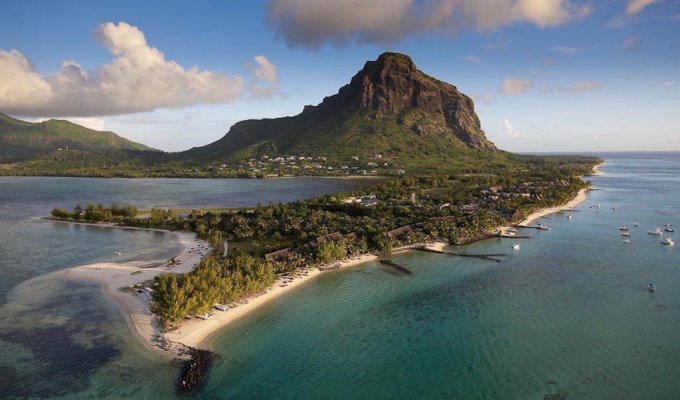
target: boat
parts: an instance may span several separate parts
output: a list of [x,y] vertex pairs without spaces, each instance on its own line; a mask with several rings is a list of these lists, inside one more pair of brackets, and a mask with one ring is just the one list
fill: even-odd
[[612,210],[617,210],[617,206],[615,204],[612,208]]
[[115,251],[112,253],[119,256],[123,254],[120,252]]
[[520,249],[520,245],[518,244],[514,244],[512,247],[513,250],[518,250]]
[[623,243],[628,244],[632,243],[631,242],[629,239],[625,239],[624,238]]
[[674,229],[672,228],[667,228],[669,227],[665,228],[665,231],[668,232],[673,233],[674,231]]
[[650,282],[647,286],[649,292],[655,292],[656,290],[655,286],[651,283]]
[[573,215],[571,214],[570,213],[567,217],[568,219],[572,219]]
[[217,310],[224,311],[228,311],[229,307],[226,305],[217,303],[213,305],[213,308]]
[[661,228],[654,228],[656,229],[652,231],[648,231],[648,234],[660,236],[663,234],[661,230]]
[[661,241],[662,244],[670,246],[674,246],[674,243],[671,237],[664,237],[666,238],[662,238]]
[[633,222],[634,227],[638,227],[641,225],[639,223],[635,222]]
[[619,230],[623,231],[627,231],[629,229],[625,226],[621,226],[620,225]]
[[620,234],[625,237],[629,237],[631,236],[630,232],[626,231],[625,231],[622,233]]

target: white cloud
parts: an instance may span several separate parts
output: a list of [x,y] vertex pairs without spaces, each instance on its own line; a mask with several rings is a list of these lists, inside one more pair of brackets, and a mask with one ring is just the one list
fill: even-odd
[[278,77],[277,66],[273,64],[263,55],[259,55],[254,57],[255,64],[248,64],[248,66],[251,71],[256,79],[260,79],[272,83],[278,83]]
[[604,86],[601,82],[595,81],[585,81],[581,82],[578,82],[571,85],[563,86],[548,86],[543,88],[542,91],[544,93],[557,93],[576,94],[580,94],[586,92],[598,90]]
[[463,28],[484,31],[493,31],[503,26],[515,23],[528,23],[542,28],[560,25],[589,14],[591,9],[587,4],[577,4],[572,0],[429,0],[423,1],[407,0],[268,0],[268,19],[271,26],[289,45],[316,48],[325,43],[341,45],[351,42],[388,44],[401,40],[410,35],[428,32],[455,33]]
[[517,95],[522,94],[527,92],[534,87],[533,81],[529,80],[510,77],[506,77],[502,82],[500,87],[499,92],[506,95]]
[[503,121],[505,132],[511,139],[516,140],[530,140],[528,137],[523,135],[514,129],[509,118],[505,117]]
[[666,81],[662,83],[664,84],[663,85],[668,87],[677,85],[679,83],[676,81]]
[[[33,69],[25,56],[16,50],[0,51],[0,109],[14,114],[31,116],[61,116],[82,117],[123,114],[153,110],[159,108],[176,108],[199,104],[215,104],[235,101],[244,94],[244,79],[239,76],[233,76],[200,69],[196,67],[184,68],[174,61],[167,60],[161,51],[148,45],[143,32],[136,27],[123,22],[117,24],[109,22],[99,25],[96,36],[115,58],[109,63],[89,72],[74,61],[68,60],[63,62],[61,71],[52,75],[42,76]],[[276,67],[262,55],[255,58],[256,67],[254,77],[255,84],[262,80],[276,84]]]
[[272,64],[264,55],[259,55],[254,58],[254,63],[247,63],[246,67],[254,78],[249,85],[249,91],[252,97],[257,98],[269,98],[276,95],[282,95],[282,94],[277,85],[279,79],[276,65]]
[[643,9],[652,4],[660,0],[630,0],[626,8],[626,13],[628,16],[637,14],[643,10]]

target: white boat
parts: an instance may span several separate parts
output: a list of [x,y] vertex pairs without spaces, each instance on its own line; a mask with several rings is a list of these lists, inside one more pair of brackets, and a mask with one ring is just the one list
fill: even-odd
[[518,250],[520,249],[520,245],[518,244],[514,244],[512,247],[513,250]]
[[665,230],[667,232],[673,233],[674,231],[674,229],[669,227],[666,227]]
[[670,246],[674,246],[674,243],[671,237],[664,237],[666,238],[662,238],[661,241],[662,244]]
[[651,283],[649,283],[647,287],[650,292],[655,292],[656,290],[655,286]]
[[641,225],[639,223],[635,222],[633,222],[634,227],[638,227]]
[[652,231],[648,231],[648,234],[660,236],[664,233],[661,230],[661,228],[654,228],[656,229]]
[[213,309],[214,308],[221,311],[228,311],[229,307],[226,305],[217,303],[213,305]]
[[632,243],[631,242],[629,239],[625,239],[624,238],[623,243],[628,244]]
[[615,204],[612,208],[612,210],[617,210],[617,206]]
[[122,253],[120,252],[115,251],[117,252],[114,252],[112,253],[119,256],[122,255]]
[[621,235],[625,237],[629,237],[631,236],[630,232],[626,231],[624,231]]
[[573,215],[571,214],[570,213],[567,217],[568,219],[572,219]]
[[629,229],[625,226],[621,226],[620,225],[619,230],[623,231],[627,231]]

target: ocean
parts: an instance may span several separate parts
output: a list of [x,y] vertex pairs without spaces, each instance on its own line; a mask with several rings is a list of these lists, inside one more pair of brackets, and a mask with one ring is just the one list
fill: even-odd
[[[500,263],[414,251],[393,256],[393,260],[413,270],[413,275],[400,275],[376,263],[330,272],[273,301],[214,336],[208,345],[220,355],[211,370],[206,386],[196,397],[208,399],[605,399],[680,399],[678,383],[680,367],[680,249],[662,245],[658,237],[646,232],[669,222],[680,228],[680,153],[615,153],[598,155],[606,160],[602,176],[589,177],[594,188],[574,212],[558,212],[538,221],[553,228],[549,231],[526,230],[532,239],[491,239],[455,249],[472,253],[505,253]],[[20,265],[0,267],[19,277],[1,287],[7,297],[0,313],[0,398],[173,398],[177,364],[142,347],[128,332],[121,314],[94,286],[41,280],[39,273],[74,264],[51,263],[42,270],[34,264],[42,259],[13,255]],[[79,239],[81,248],[88,248],[86,235],[57,232],[47,233],[33,246]],[[168,238],[149,234],[139,249],[153,248],[158,252],[174,251]],[[203,199],[197,192],[182,203],[221,206],[231,202],[229,194]],[[60,200],[71,206],[86,189],[76,186]],[[12,252],[15,235],[2,237],[2,254]],[[106,231],[103,243],[125,241],[117,233]],[[631,231],[630,244],[625,244],[618,228],[625,224]],[[20,216],[9,225],[46,224]],[[4,214],[22,215],[0,203]],[[646,284],[654,283],[658,291],[650,294]],[[181,192],[164,198],[182,198]],[[5,193],[0,179],[0,199]],[[94,180],[105,187],[111,182]],[[56,178],[8,178],[19,180]]]

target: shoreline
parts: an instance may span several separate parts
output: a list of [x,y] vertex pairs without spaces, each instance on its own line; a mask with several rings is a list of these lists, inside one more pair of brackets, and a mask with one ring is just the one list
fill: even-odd
[[[158,321],[151,313],[147,302],[138,295],[118,290],[151,279],[164,272],[181,273],[188,273],[199,264],[202,258],[210,250],[207,242],[197,239],[194,232],[170,231],[161,229],[130,227],[107,224],[87,223],[46,219],[53,222],[72,223],[105,228],[134,229],[168,232],[174,234],[178,243],[183,247],[175,258],[180,264],[170,268],[167,261],[160,260],[152,262],[129,261],[121,263],[109,262],[94,263],[65,269],[51,273],[62,278],[84,281],[94,282],[100,285],[103,293],[118,304],[123,312],[130,328],[143,345],[153,350],[167,354],[180,355],[176,349],[172,351],[166,346],[161,346],[161,342],[170,342],[172,347],[176,345],[198,348],[208,347],[217,333],[232,323],[248,315],[265,304],[304,285],[325,272],[344,269],[379,260],[380,256],[373,254],[365,254],[332,263],[332,266],[311,267],[295,274],[293,278],[279,277],[274,284],[261,293],[231,305],[228,311],[212,310],[216,314],[208,320],[194,319],[182,322],[181,326],[173,331],[163,332]],[[587,188],[583,188],[568,202],[562,205],[540,209],[528,215],[519,225],[526,225],[541,217],[575,207],[586,199]],[[425,244],[430,248],[441,250],[449,244],[441,241]],[[403,246],[393,250],[392,255],[408,251],[421,244]],[[498,227],[503,232],[511,227]]]
[[[291,292],[327,272],[342,270],[368,263],[378,261],[381,257],[374,254],[363,254],[340,261],[333,262],[326,268],[311,267],[304,276],[299,274],[284,284],[285,278],[278,278],[276,282],[262,293],[244,300],[227,311],[212,310],[216,314],[208,320],[200,320],[194,319],[182,322],[181,327],[173,331],[167,332],[163,335],[169,340],[193,347],[201,348],[208,347],[216,335],[227,326],[257,310],[262,306],[278,298],[287,293]],[[394,249],[392,255],[408,251],[423,244],[413,244]],[[440,250],[449,244],[442,242],[426,243],[427,247]]]
[[[587,198],[586,194],[589,188],[584,188],[579,190],[575,197],[564,205],[545,208],[536,211],[530,214],[521,221],[516,225],[527,225],[535,220],[548,215],[551,214],[571,209],[581,203]],[[502,228],[506,229],[507,227]]]
[[593,167],[593,171],[592,175],[599,176],[604,175],[604,174],[599,168],[605,165],[607,161],[603,161],[603,162]]
[[[196,234],[192,232],[172,231],[151,228],[123,227],[110,224],[85,224],[106,228],[117,228],[141,230],[160,231],[173,234],[177,242],[181,247],[179,253],[174,257],[176,264],[170,267],[169,260],[138,261],[132,260],[121,262],[105,261],[86,264],[67,268],[52,272],[46,275],[52,277],[79,282],[89,282],[96,283],[100,288],[102,293],[116,304],[123,314],[129,329],[144,346],[159,353],[174,356],[182,356],[177,352],[159,346],[158,339],[163,333],[159,322],[149,310],[148,293],[138,294],[137,289],[145,290],[140,286],[134,286],[140,283],[151,280],[156,276],[166,272],[179,273],[188,273],[199,264],[203,255],[210,251],[207,242],[196,238]],[[57,221],[65,223],[78,223],[66,221]],[[121,291],[125,287],[130,291]]]

